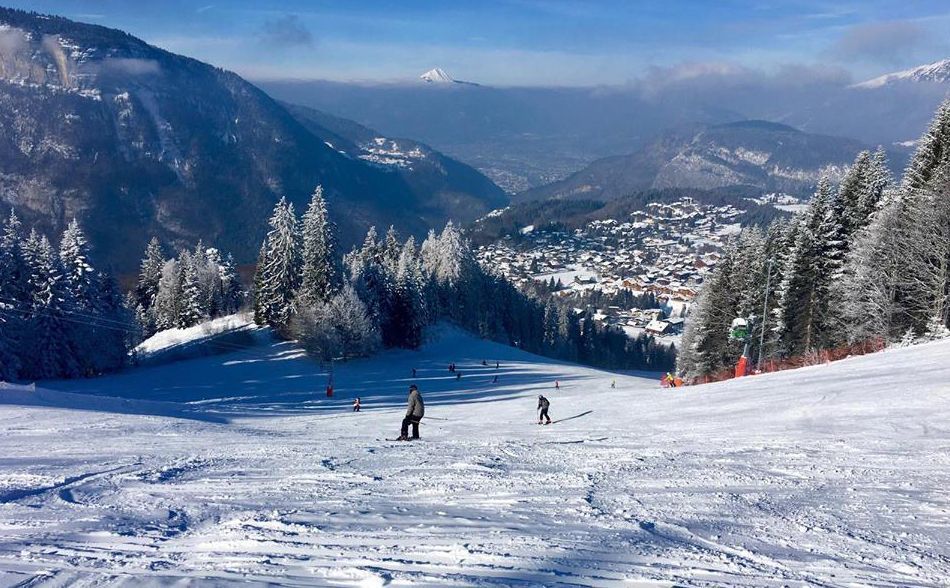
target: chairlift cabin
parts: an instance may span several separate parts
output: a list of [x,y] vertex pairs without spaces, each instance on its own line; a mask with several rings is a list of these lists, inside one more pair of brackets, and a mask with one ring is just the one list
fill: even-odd
[[731,324],[730,331],[730,338],[736,340],[743,341],[749,336],[749,324],[747,319],[739,317],[734,319]]

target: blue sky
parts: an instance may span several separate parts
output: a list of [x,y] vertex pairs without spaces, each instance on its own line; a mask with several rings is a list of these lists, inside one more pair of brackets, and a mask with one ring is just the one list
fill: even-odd
[[943,0],[806,0],[797,2],[770,0],[484,0],[480,1],[380,0],[195,0],[6,0],[5,5],[62,15],[70,18],[120,28],[161,47],[230,69],[252,79],[288,78],[387,81],[413,78],[431,67],[440,66],[456,78],[497,85],[566,85],[619,84],[635,81],[657,66],[689,70],[740,67],[772,71],[791,65],[844,73],[858,79],[950,56],[950,2]]

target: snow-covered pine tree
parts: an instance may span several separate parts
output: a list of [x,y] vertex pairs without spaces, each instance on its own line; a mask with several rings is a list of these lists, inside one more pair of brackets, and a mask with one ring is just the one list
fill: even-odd
[[97,374],[121,368],[126,362],[128,350],[139,343],[142,335],[135,330],[134,315],[125,304],[119,286],[111,276],[100,273],[96,277],[98,295],[94,307],[94,313],[97,318],[96,322],[94,351],[91,355],[91,370]]
[[181,303],[181,275],[178,260],[172,259],[164,262],[158,289],[153,306],[149,310],[151,321],[157,331],[175,328],[179,325],[179,315]]
[[322,186],[316,187],[307,210],[302,217],[302,271],[299,295],[304,304],[328,301],[337,285],[338,278],[337,273],[333,226],[329,218]]
[[735,246],[730,246],[724,253],[716,267],[706,278],[702,289],[694,304],[683,338],[677,363],[677,371],[688,379],[709,375],[737,361],[739,356],[735,344],[729,341],[729,330],[733,319],[737,317],[736,297],[732,287],[733,276],[736,270],[737,250]]
[[181,328],[186,328],[199,324],[205,317],[203,306],[203,294],[199,283],[198,264],[202,262],[202,257],[196,261],[193,255],[187,251],[182,251],[178,258],[178,266],[180,289],[178,310],[176,327]]
[[880,146],[873,155],[867,171],[867,176],[864,186],[865,191],[861,196],[858,203],[858,209],[859,213],[857,217],[858,224],[854,229],[859,230],[869,225],[874,214],[878,211],[887,200],[887,194],[894,184],[890,169],[886,151]]
[[368,308],[359,297],[356,291],[351,284],[347,283],[339,292],[332,297],[329,306],[331,319],[337,331],[343,353],[345,358],[360,357],[371,355],[379,346],[381,341],[379,332],[370,315]]
[[25,279],[27,273],[22,253],[21,224],[12,209],[0,235],[0,380],[12,380],[18,377],[21,365],[18,350],[22,351],[21,337],[25,335],[23,328],[25,312],[31,307],[26,296]]
[[255,323],[279,327],[287,324],[294,311],[293,299],[300,282],[300,237],[292,204],[282,198],[276,205],[269,223],[271,227],[263,244],[255,277]]
[[232,255],[229,253],[223,260],[219,269],[222,296],[221,305],[221,310],[223,314],[230,314],[236,312],[241,306],[244,299],[244,295]]
[[126,349],[132,341],[127,332],[132,328],[132,317],[126,312],[118,287],[110,277],[94,270],[89,243],[75,218],[62,236],[59,255],[63,286],[67,294],[65,298],[71,310],[75,310],[70,327],[71,332],[76,341],[75,352],[81,372],[87,374],[98,374],[120,367],[124,362]]
[[201,240],[192,253],[192,260],[200,293],[201,311],[203,317],[215,317],[223,315],[223,296],[221,276],[221,270],[222,262],[219,251],[215,248],[206,248]]
[[895,199],[888,199],[884,197],[892,182],[885,151],[879,148],[868,160],[858,187],[854,189],[845,181],[838,193],[856,190],[857,196],[853,202],[852,230],[843,253],[843,262],[833,280],[830,297],[835,303],[832,314],[834,340],[851,344],[887,337],[892,322],[894,289],[898,262],[888,243],[892,237],[887,236],[896,225],[899,205]]
[[63,272],[63,283],[73,301],[80,309],[87,310],[94,308],[96,300],[99,296],[97,274],[90,261],[90,248],[87,240],[77,221],[72,219],[62,237],[59,253],[59,257]]
[[69,293],[65,286],[60,265],[53,248],[46,236],[41,236],[34,230],[23,246],[23,253],[29,275],[28,283],[31,306],[27,328],[28,336],[23,342],[26,352],[21,355],[23,377],[34,379],[44,379],[58,377],[74,377],[80,374],[80,366],[76,356],[74,329],[70,327],[76,320],[71,319]]
[[392,273],[396,273],[396,269],[401,253],[402,247],[399,242],[397,232],[392,224],[387,231],[382,244],[382,250],[383,262]]
[[904,173],[901,185],[901,197],[906,198],[912,195],[914,191],[924,188],[928,183],[938,168],[943,167],[950,161],[950,97],[941,104],[936,112],[927,130],[917,143],[917,147],[913,156]]
[[558,323],[559,319],[558,309],[552,297],[548,297],[545,304],[543,318],[543,323],[542,348],[545,353],[550,355],[555,353],[558,347],[559,337]]
[[334,324],[335,318],[329,304],[320,301],[313,303],[305,304],[301,301],[289,323],[290,331],[296,339],[310,355],[320,358],[321,362],[330,362],[345,354],[338,330]]
[[135,291],[137,302],[146,312],[151,309],[159,290],[159,283],[161,279],[165,261],[160,242],[154,236],[148,243],[145,254],[140,266],[139,279]]
[[393,301],[391,309],[392,314],[390,327],[395,337],[393,345],[412,349],[417,348],[421,345],[423,338],[423,331],[426,324],[425,306],[422,291],[423,285],[419,281],[421,273],[417,266],[419,265],[416,255],[414,240],[410,237],[402,249],[396,265],[396,271]]
[[830,182],[823,176],[805,214],[799,221],[795,242],[790,254],[783,278],[781,304],[783,320],[780,336],[783,348],[789,355],[798,355],[821,348],[825,345],[828,335],[831,273],[829,268],[828,255],[833,236],[833,224],[829,214],[829,207],[833,192]]
[[910,330],[917,335],[925,334],[939,303],[944,261],[940,258],[943,254],[943,234],[945,199],[940,197],[950,161],[950,98],[938,109],[928,129],[920,140],[898,190],[886,195],[884,206],[888,213],[878,215],[889,224],[887,230],[875,232],[883,241],[879,248],[886,256],[875,263],[882,268],[878,273],[892,278],[892,308],[889,330],[893,339]]

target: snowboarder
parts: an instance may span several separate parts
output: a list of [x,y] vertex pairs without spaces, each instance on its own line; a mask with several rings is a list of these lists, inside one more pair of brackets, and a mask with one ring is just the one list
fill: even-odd
[[423,399],[416,385],[412,384],[409,388],[407,412],[402,422],[401,429],[401,434],[398,440],[403,441],[409,440],[408,431],[410,423],[413,429],[412,439],[419,439],[419,425],[424,415],[424,404]]
[[353,407],[353,412],[360,412],[361,408],[361,401],[359,397],[358,397],[354,400]]
[[538,400],[538,410],[540,411],[539,418],[539,424],[549,424],[552,422],[548,414],[550,403],[543,395],[539,395]]

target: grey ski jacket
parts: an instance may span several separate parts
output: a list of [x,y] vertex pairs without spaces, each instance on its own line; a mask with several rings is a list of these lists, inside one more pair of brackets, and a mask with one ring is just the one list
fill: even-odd
[[408,401],[408,405],[406,415],[406,417],[412,417],[420,419],[424,416],[424,404],[423,399],[418,390],[413,390],[409,392]]

